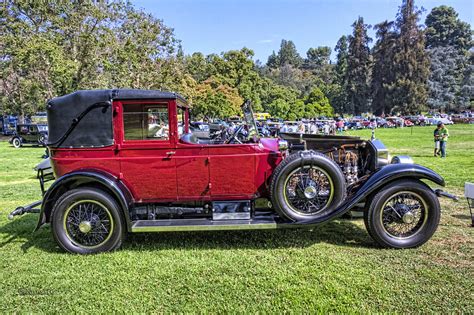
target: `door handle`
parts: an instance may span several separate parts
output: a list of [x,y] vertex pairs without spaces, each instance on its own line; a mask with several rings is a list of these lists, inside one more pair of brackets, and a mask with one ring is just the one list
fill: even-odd
[[172,155],[176,154],[176,151],[170,151],[166,152],[167,155],[170,156],[168,155]]

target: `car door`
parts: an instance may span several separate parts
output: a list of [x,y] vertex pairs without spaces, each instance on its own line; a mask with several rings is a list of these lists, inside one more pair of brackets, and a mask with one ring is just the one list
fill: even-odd
[[120,159],[122,179],[132,192],[138,202],[149,202],[172,201],[177,199],[176,165],[174,157],[176,147],[175,138],[175,129],[171,123],[171,117],[176,114],[168,101],[120,101],[117,107],[118,113],[117,117],[123,117],[116,124],[118,131],[115,136],[120,139],[117,150]]
[[209,150],[207,145],[196,143],[188,143],[180,140],[181,136],[190,132],[189,127],[189,111],[187,107],[177,106],[177,112],[178,138],[176,150],[174,157],[176,161],[176,171],[178,198],[180,200],[205,200],[210,199],[209,170]]
[[219,199],[252,199],[256,192],[255,182],[256,164],[256,146],[259,144],[224,144],[220,145],[209,145],[209,152],[210,178],[210,187],[211,195],[214,200]]

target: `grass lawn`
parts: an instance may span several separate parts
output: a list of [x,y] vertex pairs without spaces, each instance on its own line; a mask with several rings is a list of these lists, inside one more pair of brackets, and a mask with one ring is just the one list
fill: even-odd
[[[0,313],[23,312],[175,312],[316,312],[386,312],[397,313],[440,312],[472,313],[474,309],[474,228],[469,227],[470,221],[465,198],[458,203],[442,199],[443,213],[439,229],[430,242],[419,248],[410,250],[390,250],[378,248],[367,234],[362,220],[336,220],[312,230],[295,230],[180,233],[130,235],[120,251],[90,257],[62,253],[53,240],[48,226],[32,234],[38,215],[27,215],[7,222],[7,213],[16,207],[39,199],[40,190],[31,168],[41,160],[42,148],[14,148],[0,141]],[[448,191],[462,195],[464,181],[474,181],[474,125],[451,126],[447,159],[433,158],[432,127],[378,130],[376,134],[393,154],[411,155],[417,163],[430,167],[446,178]],[[350,133],[370,138],[370,131],[355,131]]]

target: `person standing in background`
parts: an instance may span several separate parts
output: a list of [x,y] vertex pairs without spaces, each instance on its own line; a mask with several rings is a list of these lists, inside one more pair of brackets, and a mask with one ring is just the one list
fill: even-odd
[[329,123],[325,122],[324,127],[323,125],[323,130],[325,135],[329,135],[330,133],[330,127]]
[[344,125],[344,121],[341,119],[337,122],[338,132],[342,134],[343,133]]
[[298,133],[303,134],[305,133],[305,124],[302,122],[300,122],[298,126]]
[[446,148],[447,142],[449,135],[448,129],[446,128],[444,124],[440,122],[439,124],[438,122],[438,127],[440,127],[439,135],[440,137],[440,141],[441,157],[444,158],[446,157]]
[[440,123],[439,125],[438,123],[437,128],[435,128],[433,136],[434,136],[434,145],[435,143],[434,152],[434,156],[437,157],[440,153],[440,135],[439,137],[440,129]]
[[310,134],[318,134],[318,127],[315,121],[314,121],[312,123],[311,121],[310,127],[310,131],[309,129]]

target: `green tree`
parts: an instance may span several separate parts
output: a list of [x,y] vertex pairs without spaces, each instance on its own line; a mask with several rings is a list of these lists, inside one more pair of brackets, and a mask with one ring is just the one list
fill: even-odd
[[425,43],[423,31],[417,23],[419,19],[420,12],[416,7],[413,0],[404,0],[397,16],[396,25],[398,32],[398,36],[393,61],[396,66],[394,70],[394,80],[390,87],[393,91],[393,110],[402,113],[418,113],[425,108],[427,100],[427,81],[429,73],[429,60],[428,55],[425,49]]
[[347,90],[347,79],[348,57],[348,40],[347,36],[343,35],[338,41],[335,47],[336,57],[336,63],[334,69],[333,79],[333,83],[329,86],[325,92],[328,96],[333,107],[338,113],[343,114],[347,106],[348,101]]
[[273,51],[271,55],[268,57],[267,66],[271,68],[275,68],[279,67],[280,63],[279,56]]
[[298,95],[299,91],[283,86],[275,84],[272,80],[268,78],[264,78],[262,83],[262,92],[261,97],[263,106],[263,110],[270,113],[273,117],[277,117],[285,119],[289,119],[288,115],[292,106],[294,105],[297,100]]
[[349,38],[348,58],[347,67],[347,88],[348,106],[344,109],[348,112],[358,114],[367,111],[369,103],[370,92],[369,88],[370,80],[370,73],[371,59],[369,45],[371,38],[367,35],[367,31],[370,27],[369,25],[365,24],[363,18],[359,17],[353,24],[353,34]]
[[431,63],[430,76],[428,81],[429,91],[428,104],[431,108],[439,110],[451,110],[455,105],[456,97],[460,91],[460,86],[458,80],[460,70],[459,67],[462,61],[461,59],[463,55],[460,55],[456,49],[452,46],[445,47],[437,47],[429,50]]
[[329,100],[319,88],[315,87],[308,96],[304,99],[305,107],[305,116],[303,117],[310,118],[316,118],[320,116],[324,116],[331,117],[334,113],[333,109],[330,104]]
[[472,67],[472,63],[469,59],[470,52],[468,50],[472,45],[472,31],[469,24],[460,20],[457,13],[452,7],[444,6],[440,6],[432,9],[425,21],[427,27],[426,32],[426,46],[430,52],[431,60],[431,70],[429,78],[429,92],[428,105],[433,108],[450,110],[464,108],[470,105],[470,97],[469,92],[472,85],[469,72]]
[[310,48],[307,52],[307,57],[304,61],[303,68],[311,72],[311,74],[320,79],[326,83],[330,83],[333,78],[333,66],[330,60],[331,52],[331,48],[326,46],[321,46],[316,48]]
[[1,18],[2,31],[0,33],[1,86],[0,97],[5,110],[25,114],[41,110],[48,98],[83,89],[122,87],[166,89],[180,81],[175,70],[180,65],[176,58],[176,52],[179,42],[175,38],[172,30],[164,25],[162,21],[135,8],[127,2],[119,0],[111,2],[69,1],[53,1],[44,6],[43,2],[23,0],[4,2]]
[[393,61],[397,38],[397,35],[393,29],[394,22],[385,21],[374,26],[376,31],[377,41],[373,49],[373,67],[371,84],[372,96],[372,110],[377,115],[389,114],[391,112],[392,104],[391,86],[394,81],[394,73],[396,66]]
[[316,68],[321,67],[330,63],[331,48],[327,46],[319,46],[321,47],[313,48],[309,48],[307,52],[307,57],[305,61],[306,63],[307,68],[311,69],[315,69]]
[[196,52],[189,56],[185,56],[184,61],[185,67],[188,73],[198,82],[202,82],[207,79],[210,75],[209,70],[209,66],[208,62],[203,54],[199,52]]
[[210,78],[201,83],[196,86],[192,104],[193,104],[193,116],[197,119],[208,118],[206,119],[215,118],[224,118],[240,114],[240,106],[243,102],[243,100],[239,95],[237,89],[221,83],[219,80],[214,80]]
[[304,100],[300,99],[299,99],[294,102],[296,103],[291,104],[291,106],[286,118],[289,120],[295,120],[299,119],[304,118],[306,117],[305,106]]
[[460,87],[457,101],[459,105],[459,109],[474,108],[474,54],[471,50],[465,55],[463,57],[464,61],[462,63],[462,79],[460,83]]
[[430,13],[427,16],[425,21],[426,29],[426,47],[429,48],[452,46],[459,50],[466,51],[472,47],[472,31],[469,23],[461,21],[458,17],[458,13],[451,7],[445,5],[441,5],[432,9]]
[[294,43],[290,40],[286,40],[282,39],[280,47],[278,54],[273,53],[268,59],[267,66],[274,68],[283,66],[288,64],[293,66],[297,68],[301,65],[303,61],[301,57],[297,51]]

